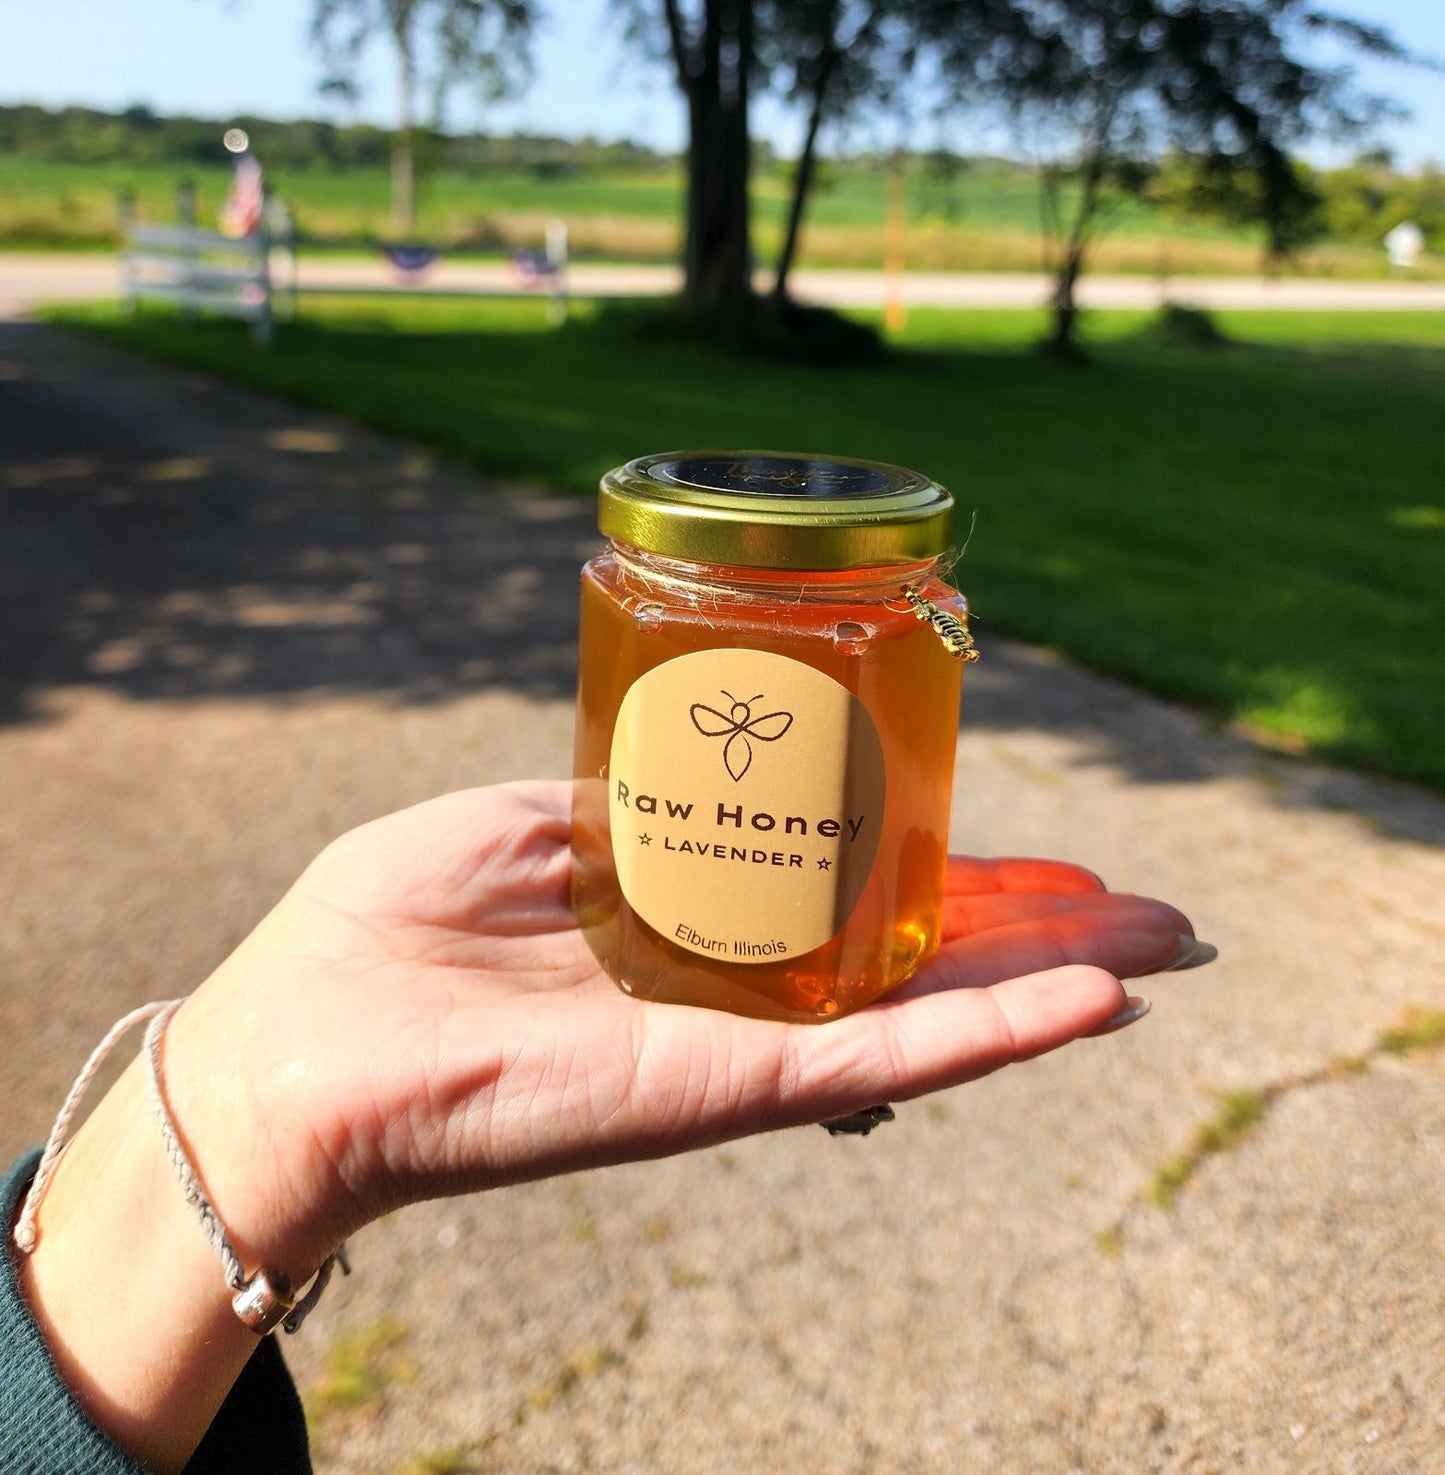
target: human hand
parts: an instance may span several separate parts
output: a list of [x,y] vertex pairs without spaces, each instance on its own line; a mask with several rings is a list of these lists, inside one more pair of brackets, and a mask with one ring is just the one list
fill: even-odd
[[223,1220],[268,1263],[304,1273],[355,1228],[401,1203],[613,1162],[659,1156],[771,1128],[813,1122],[963,1082],[1069,1042],[1118,1014],[1127,998],[1118,980],[1170,967],[1192,936],[1186,918],[1161,902],[1109,894],[1091,874],[1053,861],[951,861],[941,951],[902,989],[849,1017],[819,1025],[784,1024],[629,999],[601,971],[576,927],[568,901],[570,786],[535,782],[453,794],[361,827],[329,846],[266,920],[176,1016],[166,1047],[166,1090]]

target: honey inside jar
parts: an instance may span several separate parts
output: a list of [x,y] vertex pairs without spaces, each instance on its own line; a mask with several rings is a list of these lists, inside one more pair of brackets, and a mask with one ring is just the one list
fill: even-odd
[[[677,546],[631,508],[613,519],[613,545],[582,573],[572,895],[580,924],[596,956],[620,987],[638,997],[780,1019],[820,1021],[854,1010],[907,979],[938,944],[962,664],[919,609],[964,612],[963,601],[936,575],[936,558],[947,541],[948,494],[912,474],[867,463],[741,456],[648,458],[612,475],[646,476],[653,465],[681,483],[680,507],[709,492],[742,504],[727,562],[673,556]],[[797,515],[830,518],[819,540],[806,521],[758,535],[758,514],[777,510],[728,487],[758,461],[772,478],[804,476],[836,491],[838,472],[863,468],[870,512],[901,482],[923,506],[879,534],[875,523],[847,540],[848,496],[820,496]],[[850,551],[869,562],[815,569],[774,566],[784,557],[838,561]],[[684,540],[689,551],[711,547],[690,525]],[[618,534],[646,535],[655,548],[640,548]]]

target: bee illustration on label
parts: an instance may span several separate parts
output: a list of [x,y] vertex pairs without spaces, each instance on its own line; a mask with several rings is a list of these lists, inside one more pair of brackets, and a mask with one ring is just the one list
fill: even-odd
[[940,608],[930,600],[923,597],[912,587],[904,587],[903,595],[917,619],[930,625],[950,654],[967,662],[977,661],[979,656],[965,620]]
[[689,713],[693,726],[706,738],[727,738],[723,750],[724,765],[734,782],[740,781],[750,768],[753,757],[752,739],[773,743],[786,734],[793,722],[793,715],[781,710],[752,717],[752,707],[764,698],[761,693],[743,702],[724,689],[721,693],[731,704],[726,714],[702,703],[692,703]]

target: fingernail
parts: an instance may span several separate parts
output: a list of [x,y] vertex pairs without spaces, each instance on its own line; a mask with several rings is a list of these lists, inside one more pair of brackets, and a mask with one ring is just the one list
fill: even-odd
[[1125,1028],[1141,1019],[1150,1012],[1152,1005],[1148,998],[1141,996],[1130,996],[1122,1009],[1101,1024],[1086,1033],[1083,1037],[1088,1038],[1098,1037],[1114,1033]]
[[1213,945],[1184,934],[1180,934],[1180,951],[1175,960],[1160,971],[1183,971],[1203,966],[1215,960],[1218,955],[1218,949]]

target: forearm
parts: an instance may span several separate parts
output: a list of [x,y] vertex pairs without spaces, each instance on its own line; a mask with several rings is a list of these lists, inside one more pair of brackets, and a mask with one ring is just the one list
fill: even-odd
[[[183,1470],[259,1342],[234,1316],[221,1267],[177,1183],[154,1119],[143,1060],[135,1062],[101,1102],[70,1143],[41,1205],[35,1250],[17,1257],[18,1281],[56,1366],[90,1420],[141,1463],[165,1475]],[[246,1185],[254,1155],[211,1055],[198,1048],[192,1011],[177,1016],[166,1053],[168,1095],[176,1121],[245,1267],[277,1264],[299,1279],[315,1267],[277,1258],[294,1252],[283,1227]]]

